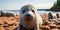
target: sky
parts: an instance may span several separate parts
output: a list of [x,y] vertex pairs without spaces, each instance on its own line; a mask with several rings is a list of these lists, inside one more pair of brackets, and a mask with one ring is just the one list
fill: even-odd
[[38,9],[49,9],[53,6],[54,2],[58,1],[56,0],[0,0],[0,10],[18,10],[23,6],[28,4],[32,4],[33,5]]

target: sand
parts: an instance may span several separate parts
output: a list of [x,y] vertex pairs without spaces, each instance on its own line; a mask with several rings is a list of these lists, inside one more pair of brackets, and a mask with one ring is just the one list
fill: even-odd
[[[0,30],[16,30],[19,24],[19,22],[20,16],[18,14],[17,16],[11,17],[0,17]],[[47,14],[43,14],[41,15],[43,19],[43,24],[40,28],[40,30],[60,30],[60,20],[57,24],[57,21],[56,23],[50,22],[47,20],[48,15]]]

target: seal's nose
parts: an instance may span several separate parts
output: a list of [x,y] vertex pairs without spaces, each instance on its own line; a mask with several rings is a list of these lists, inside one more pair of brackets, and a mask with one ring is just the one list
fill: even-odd
[[26,14],[26,16],[32,16],[30,14]]

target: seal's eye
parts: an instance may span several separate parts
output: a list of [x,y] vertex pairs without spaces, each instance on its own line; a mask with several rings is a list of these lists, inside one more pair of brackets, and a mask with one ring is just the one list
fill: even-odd
[[24,10],[21,12],[24,13],[26,11]]
[[32,12],[35,12],[33,9]]

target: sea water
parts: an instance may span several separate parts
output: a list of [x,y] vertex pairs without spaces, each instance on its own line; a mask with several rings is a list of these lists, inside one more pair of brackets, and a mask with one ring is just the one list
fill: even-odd
[[[7,12],[12,12],[19,15],[20,14],[20,10],[0,10],[0,11]],[[46,14],[52,11],[42,11],[38,10],[37,12],[40,14],[42,14],[46,13]]]

